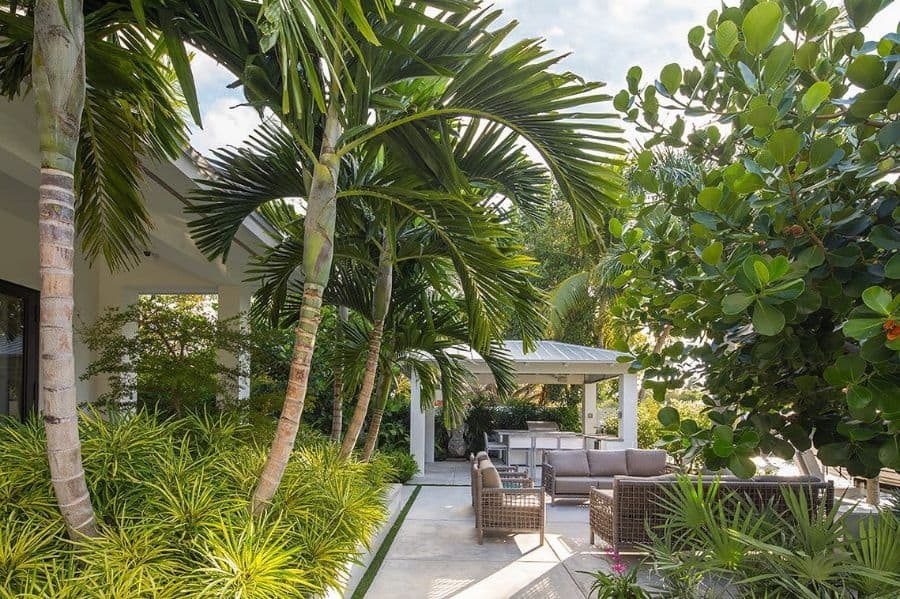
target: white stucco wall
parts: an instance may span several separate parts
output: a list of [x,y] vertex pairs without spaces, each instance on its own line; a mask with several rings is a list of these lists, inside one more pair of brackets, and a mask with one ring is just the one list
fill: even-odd
[[[217,293],[226,288],[235,306],[248,305],[252,289],[244,283],[249,256],[267,241],[262,223],[249,222],[240,229],[227,264],[219,260],[209,261],[196,249],[187,226],[189,217],[184,210],[199,173],[193,161],[184,155],[175,162],[150,163],[141,188],[152,223],[148,253],[134,270],[110,273],[101,259],[89,266],[80,254],[76,254],[75,275],[75,323],[91,323],[106,306],[123,306],[136,301],[139,294],[162,293]],[[39,179],[39,158],[33,101],[27,96],[10,102],[0,98],[0,279],[38,290],[40,286],[38,255],[37,203]],[[79,401],[92,401],[105,386],[105,381],[78,381],[77,394]],[[76,336],[73,351],[79,376],[91,361],[91,354]]]

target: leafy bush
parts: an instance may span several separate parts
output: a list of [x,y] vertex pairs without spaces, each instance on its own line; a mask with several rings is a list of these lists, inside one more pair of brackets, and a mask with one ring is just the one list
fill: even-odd
[[319,596],[337,585],[345,567],[384,519],[383,492],[389,465],[339,461],[334,445],[307,430],[300,434],[304,442],[293,455],[273,505],[265,517],[254,519],[248,515],[249,498],[266,455],[271,428],[253,427],[230,415],[193,415],[181,420],[161,420],[143,411],[133,416],[105,420],[93,414],[81,419],[84,464],[102,534],[97,538],[69,542],[52,493],[47,470],[43,427],[36,419],[21,424],[10,421],[0,424],[0,577],[0,597],[237,597],[254,598]]
[[745,596],[779,598],[810,597],[897,597],[900,589],[900,520],[888,510],[863,520],[855,534],[848,525],[853,508],[838,516],[838,506],[829,512],[821,508],[813,514],[809,513],[806,496],[783,490],[787,513],[779,514],[715,492],[716,482],[706,484],[682,476],[665,501],[671,513],[661,531],[650,531],[653,540],[647,561],[657,571],[666,588],[664,596],[695,597]]
[[[139,302],[123,309],[109,308],[88,326],[83,326],[79,331],[87,347],[98,356],[88,367],[81,378],[86,380],[99,375],[108,375],[110,390],[97,399],[115,408],[127,398],[136,397],[138,408],[147,408],[163,414],[181,416],[185,411],[215,408],[217,395],[234,396],[237,375],[248,374],[243,366],[229,367],[219,359],[219,351],[235,354],[251,349],[250,336],[240,331],[234,320],[218,322],[201,295],[174,296],[143,296]],[[135,334],[129,334],[128,328],[135,328]]]
[[[692,420],[700,427],[708,427],[710,423],[709,418],[705,412],[706,407],[702,402],[688,399],[674,399],[668,400],[665,406],[651,399],[645,399],[638,404],[638,446],[642,448],[663,447],[675,441],[671,437],[671,429],[667,428],[659,419],[660,410],[667,406],[676,410],[680,417],[681,421]],[[604,430],[614,434],[618,429],[618,417],[614,414],[607,417],[603,423]]]
[[395,483],[404,483],[408,481],[418,474],[419,470],[418,466],[414,458],[406,450],[393,450],[376,453],[375,462],[384,461],[389,469],[388,481]]
[[527,429],[527,421],[539,420],[556,422],[561,430],[577,432],[581,431],[581,422],[579,405],[575,403],[568,403],[564,405],[539,405],[527,400],[512,400],[493,407],[495,423],[495,428],[502,429]]
[[814,445],[823,464],[846,467],[851,474],[873,478],[883,466],[900,470],[900,257],[900,198],[897,181],[900,97],[897,93],[900,40],[894,30],[867,42],[862,30],[887,3],[870,0],[845,0],[843,8],[815,0],[725,2],[686,35],[694,60],[683,66],[673,63],[647,78],[640,67],[629,69],[626,86],[613,103],[646,137],[631,177],[639,191],[626,223],[610,219],[611,249],[622,269],[612,284],[621,290],[612,311],[622,321],[677,340],[658,353],[650,343],[629,347],[658,400],[691,379],[704,381],[714,426],[684,431],[685,447],[698,448],[710,469],[727,467],[744,477],[754,474],[753,454],[774,453],[785,459]]

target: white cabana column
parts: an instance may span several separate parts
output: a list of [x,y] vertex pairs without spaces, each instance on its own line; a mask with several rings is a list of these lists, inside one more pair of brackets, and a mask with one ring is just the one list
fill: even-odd
[[592,435],[596,433],[596,428],[600,425],[597,421],[597,382],[592,383],[587,383],[583,385],[582,426],[582,434],[587,435]]
[[[236,318],[236,324],[239,329],[245,332],[249,332],[249,323],[247,319],[247,314],[250,308],[251,294],[250,290],[238,285],[225,285],[218,288],[218,320],[223,321]],[[239,373],[236,381],[230,381],[234,386],[234,393],[226,393],[217,398],[217,402],[220,408],[227,407],[227,403],[235,396],[239,403],[248,400],[250,393],[249,364],[249,353],[240,351],[237,355],[224,351],[219,351],[219,362],[228,369],[237,369]]]
[[637,448],[637,414],[638,392],[638,379],[636,374],[627,373],[619,376],[619,435],[622,439],[624,447],[629,448]]
[[429,408],[425,413],[425,463],[434,463],[435,437],[435,405],[442,405],[442,390],[437,386],[433,399],[428,403]]
[[[415,460],[419,469],[420,473],[424,474],[426,458],[426,415],[421,408],[421,388],[419,379],[414,369],[410,374],[410,453]],[[433,453],[433,430],[432,432],[432,455]]]

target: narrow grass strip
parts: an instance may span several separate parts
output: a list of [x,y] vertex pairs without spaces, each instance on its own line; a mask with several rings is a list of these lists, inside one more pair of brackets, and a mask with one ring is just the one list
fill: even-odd
[[388,532],[362,578],[353,593],[350,599],[363,599],[377,574],[396,536],[415,500],[421,490],[422,485],[417,485],[400,512],[391,528]]

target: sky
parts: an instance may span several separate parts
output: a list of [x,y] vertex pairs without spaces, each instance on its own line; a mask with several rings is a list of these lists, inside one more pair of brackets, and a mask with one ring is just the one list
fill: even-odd
[[[632,65],[641,65],[647,79],[669,63],[691,64],[693,59],[686,40],[690,27],[705,23],[708,12],[721,6],[720,0],[494,0],[494,6],[503,10],[505,20],[515,19],[520,24],[511,35],[520,38],[545,38],[548,47],[562,53],[570,53],[561,66],[589,80],[606,82],[608,94],[613,95],[625,86],[625,74]],[[200,98],[204,129],[193,131],[192,144],[205,155],[218,146],[240,144],[259,122],[255,111],[246,107],[235,107],[243,101],[240,91],[225,89],[234,79],[205,55],[198,54],[193,65]],[[895,30],[900,19],[900,2],[896,2],[881,12],[865,31],[867,39],[875,39]]]

